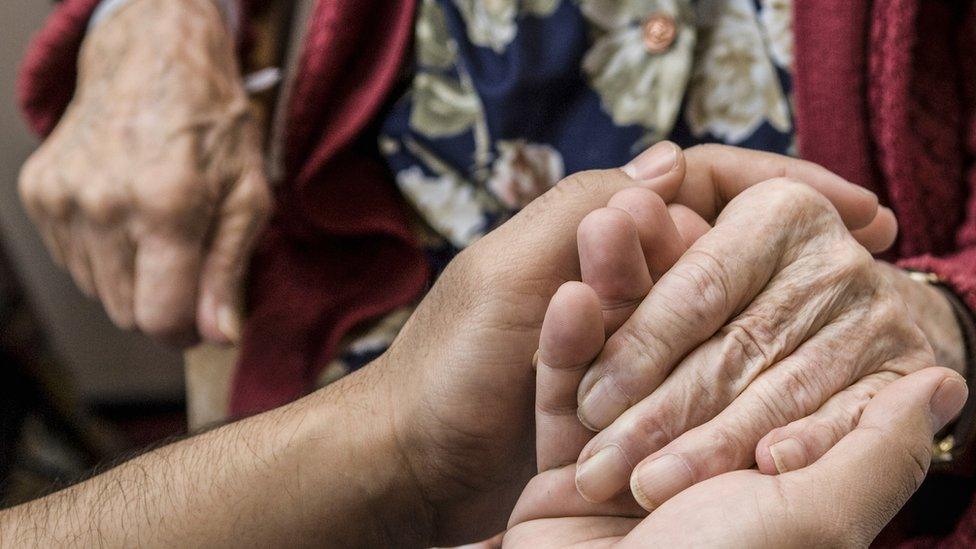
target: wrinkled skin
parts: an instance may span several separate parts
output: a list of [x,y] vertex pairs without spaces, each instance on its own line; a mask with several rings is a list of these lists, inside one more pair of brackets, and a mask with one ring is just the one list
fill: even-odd
[[787,179],[774,179],[750,188],[731,201],[710,231],[701,237],[659,281],[629,319],[613,334],[580,385],[580,419],[599,433],[580,453],[577,481],[583,496],[595,501],[606,500],[627,487],[631,474],[668,477],[638,497],[644,507],[655,508],[683,489],[714,476],[758,463],[763,472],[792,470],[812,462],[852,429],[865,405],[878,390],[899,377],[934,364],[931,347],[881,265],[852,237],[829,202],[809,187]]
[[[617,190],[633,187],[651,188],[665,199],[679,202],[702,218],[711,219],[727,200],[750,185],[789,170],[832,197],[852,226],[894,230],[877,207],[877,200],[851,189],[850,184],[817,166],[794,159],[724,147],[687,150],[666,164],[663,173],[649,174],[633,169],[584,172],[567,178],[513,218],[464,251],[448,266],[388,351],[373,366],[390,380],[394,428],[427,512],[416,519],[430,521],[439,532],[431,543],[446,545],[486,538],[501,531],[517,496],[535,470],[532,430],[535,377],[530,363],[538,344],[539,331],[549,299],[562,282],[580,278],[575,234],[580,221],[590,212],[604,206]],[[693,197],[705,199],[700,203],[682,200],[677,188],[694,190]],[[673,144],[658,144],[653,151],[677,152]]]
[[[959,412],[968,395],[960,375],[944,368],[928,368],[894,382],[871,399],[862,415],[855,419],[858,426],[811,466],[772,477],[755,470],[726,473],[687,488],[647,515],[627,491],[599,504],[583,500],[574,483],[577,453],[592,435],[576,418],[576,388],[590,362],[604,348],[604,333],[612,333],[627,319],[619,314],[607,315],[611,296],[645,295],[655,269],[644,259],[671,255],[658,240],[639,233],[638,227],[649,224],[668,225],[668,213],[644,193],[630,189],[616,194],[606,208],[591,213],[580,225],[578,243],[584,283],[568,282],[559,289],[549,305],[540,336],[536,384],[536,444],[540,474],[528,484],[514,512],[503,542],[512,547],[611,546],[744,546],[755,547],[866,546],[922,481],[928,464],[931,435]],[[672,229],[691,245],[705,233],[693,214],[677,216],[671,207]],[[635,476],[631,485],[636,494],[650,492],[670,479]]]
[[234,54],[234,45],[213,2],[206,0],[151,1],[134,0],[94,28],[85,39],[79,61],[79,78],[74,98],[56,129],[24,166],[19,183],[22,200],[56,261],[67,268],[81,290],[99,299],[114,322],[122,328],[136,328],[152,336],[176,343],[190,343],[199,337],[222,343],[239,338],[243,279],[252,244],[269,214],[270,195],[263,171],[258,131],[251,117]]

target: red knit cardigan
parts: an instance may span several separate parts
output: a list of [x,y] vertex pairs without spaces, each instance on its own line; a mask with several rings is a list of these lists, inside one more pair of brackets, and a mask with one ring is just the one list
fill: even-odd
[[[235,414],[248,414],[279,405],[303,394],[334,353],[340,338],[354,325],[417,298],[429,280],[425,260],[412,239],[405,210],[370,140],[360,139],[389,97],[409,47],[416,0],[333,0],[316,3],[293,94],[287,110],[286,179],[277,189],[276,214],[254,257],[248,294],[250,310],[232,402]],[[945,0],[794,0],[796,123],[801,154],[874,191],[896,212],[902,230],[894,252],[901,265],[937,272],[976,311],[976,135],[976,3]],[[18,89],[23,110],[32,127],[43,136],[52,130],[73,94],[77,53],[96,0],[65,0],[54,12],[27,52]],[[976,541],[976,509],[957,527],[955,542]]]

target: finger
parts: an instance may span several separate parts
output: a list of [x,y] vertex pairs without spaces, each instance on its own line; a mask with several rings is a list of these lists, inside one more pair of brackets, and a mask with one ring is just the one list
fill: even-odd
[[858,536],[854,539],[848,538],[849,546],[866,546],[915,491],[924,478],[931,458],[931,442],[933,435],[959,414],[968,396],[968,390],[962,377],[948,369],[931,367],[904,377],[890,384],[868,403],[856,427],[821,458],[808,467],[776,477],[806,517],[820,516],[834,518],[843,536]]
[[714,220],[729,202],[746,189],[760,182],[774,178],[785,178],[797,180],[814,188],[832,203],[849,229],[859,229],[865,227],[876,217],[878,206],[878,197],[873,193],[846,180],[817,164],[786,156],[722,145],[710,144],[688,148],[684,151],[686,163],[686,178],[677,193],[674,201],[689,207],[707,220]]
[[[664,197],[669,193],[672,197],[684,176],[684,164],[678,148],[672,144],[658,144],[656,151],[665,156],[665,160],[657,165],[666,172],[655,177],[635,179],[620,169],[581,172],[568,176],[551,189],[525,207],[510,220],[479,240],[478,253],[463,254],[453,262],[456,269],[462,269],[467,262],[479,256],[473,268],[490,270],[499,280],[517,279],[524,275],[524,265],[539,265],[538,279],[546,281],[552,286],[537,288],[539,295],[551,295],[562,281],[580,280],[579,259],[576,236],[580,222],[589,213],[605,206],[616,192],[630,187],[641,186],[650,188]],[[493,261],[482,258],[504,257],[506,261]],[[652,154],[650,149],[640,156]],[[653,175],[641,171],[640,176]],[[541,265],[539,258],[547,258]],[[542,322],[540,316],[534,322]]]
[[580,282],[566,282],[553,296],[543,322],[540,338],[536,383],[536,446],[538,470],[543,471],[575,461],[580,451],[592,434],[581,425],[577,417],[576,389],[585,370],[604,344],[604,325],[599,300],[593,289]]
[[[764,288],[779,268],[785,253],[797,254],[813,236],[836,222],[836,214],[821,196],[806,186],[783,180],[773,180],[748,192],[728,207],[716,227],[701,237],[658,282],[631,317],[608,340],[597,361],[584,378],[579,391],[581,421],[595,430],[605,429],[625,410],[652,392],[663,380],[679,360],[710,337],[738,311],[747,306]],[[840,264],[870,261],[868,254],[852,242],[848,246],[851,258],[830,258]],[[796,303],[811,303],[818,307],[830,306],[830,300],[808,300]],[[770,311],[783,316],[794,304]]]
[[243,283],[252,249],[269,215],[271,202],[268,186],[262,172],[256,168],[245,175],[225,200],[218,215],[217,225],[202,268],[200,282],[200,297],[197,307],[197,321],[201,336],[205,339],[216,342],[236,342],[240,339],[241,319],[243,311]]
[[[721,461],[710,465],[717,470],[752,457],[753,444],[745,452],[729,443],[753,436],[756,441],[769,430],[761,427],[730,427],[727,431],[734,431],[726,440],[712,434],[722,432],[715,423],[710,428],[700,427],[728,409],[733,410],[731,418],[736,418],[740,409],[749,417],[754,417],[755,403],[750,408],[736,398],[768,367],[767,360],[775,360],[777,351],[763,352],[744,347],[739,350],[737,330],[723,330],[727,335],[718,335],[694,351],[658,389],[623,413],[619,418],[590,441],[580,454],[577,484],[583,497],[591,501],[602,501],[624,490],[631,478],[635,466],[645,466],[652,457],[681,452],[681,456],[699,450],[701,459]],[[692,464],[671,459],[666,464],[684,466],[661,478],[675,482],[661,487],[652,495],[659,504],[669,497],[674,486],[687,484]],[[806,348],[828,353],[834,349],[814,343],[795,351],[788,361],[800,365],[792,370],[803,370]],[[832,336],[845,331],[847,327],[825,332],[823,339],[833,343]],[[838,360],[849,359],[838,355]]]
[[607,333],[611,333],[627,319],[650,289],[652,281],[641,247],[641,242],[635,220],[623,210],[608,207],[596,210],[586,216],[580,224],[577,236],[582,281],[596,292],[600,303]]
[[70,231],[69,227],[75,210],[75,204],[68,191],[62,178],[40,167],[40,162],[33,156],[23,168],[19,182],[19,190],[22,202],[29,216],[38,228],[49,252],[56,263],[61,266],[67,268]]
[[[681,435],[660,450],[650,455],[636,467],[630,479],[632,485],[638,484],[644,487],[639,503],[647,509],[655,508],[686,488],[723,473],[750,467],[754,462],[755,448],[762,437],[771,430],[811,414],[833,394],[839,392],[844,379],[807,381],[817,363],[816,354],[808,351],[824,342],[816,342],[798,350],[798,354],[765,373],[726,409],[712,420]],[[898,371],[911,371],[916,368],[908,365],[914,358],[900,358],[885,365],[892,369],[877,373],[877,380],[885,384],[899,377]],[[658,478],[658,482],[650,482],[650,478]],[[760,415],[755,410],[764,410]]]
[[[923,478],[929,462],[931,436],[959,412],[967,396],[967,388],[959,375],[942,368],[926,368],[890,384],[871,400],[854,429],[817,462],[803,469],[775,476],[767,476],[755,471],[738,471],[726,474],[696,486],[654,512],[631,533],[633,540],[655,539],[665,544],[687,542],[690,532],[674,526],[694,503],[700,511],[699,522],[704,525],[725,521],[721,528],[706,529],[697,536],[697,543],[770,547],[817,545],[843,547],[867,547],[882,528],[914,491]],[[637,484],[635,492],[645,488]]]
[[884,387],[900,376],[891,372],[880,372],[869,375],[831,397],[814,413],[773,430],[760,440],[756,449],[756,463],[760,471],[766,474],[777,474],[799,469],[815,461],[855,427],[867,403]]
[[671,141],[662,141],[652,146],[636,157],[621,169],[627,176],[640,183],[642,187],[652,190],[661,196],[666,203],[674,198],[683,182],[685,175],[686,163],[683,150]]
[[46,248],[55,264],[66,269],[66,253],[64,245],[60,240],[53,224],[46,221],[37,221],[35,223],[41,236]]
[[704,219],[692,210],[680,204],[672,204],[668,206],[668,211],[684,243],[685,249],[689,248],[702,236],[712,228]]
[[[639,240],[644,252],[644,260],[652,278],[657,280],[674,264],[687,248],[683,239],[670,215],[667,207],[660,195],[646,188],[637,187],[621,191],[614,195],[608,203],[608,207],[622,210],[628,213],[636,225]],[[639,297],[645,296],[650,287],[649,283]]]
[[513,510],[508,523],[509,528],[524,522],[548,518],[594,516],[613,516],[637,518],[646,516],[646,511],[638,505],[629,493],[623,493],[618,497],[604,503],[590,503],[580,496],[574,483],[575,473],[575,463],[566,466],[542,472],[529,482]]
[[85,245],[84,228],[80,220],[74,219],[67,225],[58,224],[53,227],[55,238],[63,247],[65,251],[65,264],[79,290],[89,297],[95,297],[96,293],[89,256]]
[[897,236],[897,222],[893,212],[889,208],[883,207],[879,207],[877,216],[869,225],[863,228],[852,231],[852,235],[867,249],[873,253],[880,253],[885,251],[893,245]]
[[[656,457],[675,453],[681,460],[670,460],[671,465],[683,464],[695,482],[723,472],[751,465],[757,443],[770,430],[812,413],[833,395],[845,388],[862,373],[886,370],[910,371],[929,355],[916,350],[923,347],[920,334],[897,329],[887,322],[867,321],[880,315],[857,308],[855,312],[841,312],[836,321],[822,325],[836,314],[808,296],[822,296],[823,282],[813,277],[779,277],[740,315],[688,355],[658,388],[598,434],[581,452],[578,485],[588,499],[599,501],[625,488],[630,476],[622,474],[627,463],[645,465]],[[660,476],[675,480],[674,485],[663,485],[654,496],[660,504],[686,483],[676,474]],[[898,318],[902,311],[894,308],[889,315]],[[860,337],[853,341],[850,335],[857,328]],[[824,365],[824,357],[830,357],[829,365]]]
[[134,292],[133,279],[135,249],[127,233],[117,227],[95,227],[87,226],[84,236],[91,261],[92,275],[96,291],[108,315],[117,326],[123,329],[132,329],[135,324],[133,305]]
[[175,238],[165,235],[152,234],[145,237],[138,243],[135,257],[134,314],[136,324],[140,330],[149,335],[177,345],[191,344],[196,338],[195,322],[195,307],[197,295],[197,286],[194,282],[199,280],[202,246],[200,242]]

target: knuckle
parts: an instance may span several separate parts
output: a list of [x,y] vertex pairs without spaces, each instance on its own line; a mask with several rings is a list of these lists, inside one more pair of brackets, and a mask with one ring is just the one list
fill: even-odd
[[[707,439],[709,462],[709,469],[723,471],[732,469],[751,459],[754,453],[755,443],[758,439],[749,444],[744,435],[749,430],[728,426],[719,426],[710,430]],[[703,475],[696,474],[696,478],[702,478]]]
[[75,197],[60,185],[56,183],[44,183],[40,188],[39,203],[42,210],[53,219],[63,221],[70,218],[75,208],[76,204]]
[[590,192],[597,188],[602,179],[601,172],[597,170],[590,170],[572,174],[557,182],[553,189],[553,195],[567,197],[573,197]]
[[571,174],[558,182],[547,192],[534,202],[539,202],[539,207],[546,208],[552,207],[556,203],[571,203],[579,201],[600,193],[607,193],[620,187],[620,178],[624,176],[617,170],[588,170]]
[[759,402],[763,409],[764,415],[778,425],[784,425],[795,419],[815,410],[825,401],[825,394],[829,394],[829,364],[815,364],[809,357],[804,360],[804,364],[787,363],[781,362],[778,375],[767,378],[760,378],[754,382],[760,396]]
[[[842,410],[833,418],[816,421],[808,426],[802,436],[814,443],[807,444],[807,448],[817,448],[826,450],[848,433],[854,429],[863,409],[863,405],[856,408],[852,407]],[[810,456],[811,459],[815,459],[819,456]]]
[[206,224],[211,205],[207,199],[204,187],[195,177],[172,177],[162,179],[152,185],[137,185],[137,191],[140,210],[154,222],[170,228],[191,228],[200,224]]
[[28,210],[35,215],[43,215],[58,220],[68,219],[72,211],[74,202],[56,176],[42,166],[42,162],[32,156],[21,170],[18,180],[18,192],[22,202]]
[[775,361],[785,344],[780,336],[771,328],[765,320],[755,315],[747,315],[738,318],[722,329],[723,338],[719,354],[719,362],[724,370],[731,376],[737,376],[746,373],[756,373],[764,369]]
[[709,322],[715,317],[715,310],[728,311],[731,295],[731,275],[721,260],[715,255],[701,248],[692,248],[669,272],[670,276],[681,280],[684,286],[681,290],[681,307],[678,308],[687,316],[686,321],[697,324]]
[[623,439],[621,447],[630,462],[635,463],[666,445],[675,438],[674,426],[673,422],[669,421],[670,415],[667,411],[661,412],[647,410],[627,418],[623,425]]
[[36,153],[28,159],[21,168],[18,179],[18,188],[22,194],[32,194],[39,183],[42,170],[42,163],[39,159]]
[[768,211],[778,216],[786,214],[794,216],[802,214],[811,215],[820,215],[831,211],[832,207],[828,199],[812,187],[798,180],[788,177],[777,177],[768,180],[756,186],[757,191],[764,193],[767,197],[768,203]]
[[557,402],[549,400],[536,399],[536,407],[535,407],[537,414],[554,417],[565,416],[576,416],[578,408],[576,401],[574,400],[566,402]]
[[[624,349],[635,357],[627,367],[633,370],[647,370],[669,364],[675,350],[671,342],[664,338],[658,336],[645,324],[645,320],[635,315],[616,332],[613,339],[607,343],[610,351]],[[645,378],[650,377],[642,373],[638,378]],[[611,376],[615,373],[611,370],[606,373]]]
[[103,184],[93,184],[84,188],[79,192],[78,203],[80,209],[88,220],[96,224],[105,225],[113,223],[123,215],[126,209],[126,204],[120,193]]
[[40,214],[42,206],[37,188],[40,180],[37,169],[29,161],[22,169],[19,176],[17,187],[20,199],[23,204],[31,215],[36,216]]
[[263,178],[259,179],[251,179],[252,183],[248,184],[245,191],[247,208],[254,213],[255,216],[261,219],[265,219],[270,216],[273,202],[271,192]]
[[160,340],[170,342],[180,342],[185,341],[194,328],[193,320],[164,312],[142,308],[135,311],[135,324],[141,332]]

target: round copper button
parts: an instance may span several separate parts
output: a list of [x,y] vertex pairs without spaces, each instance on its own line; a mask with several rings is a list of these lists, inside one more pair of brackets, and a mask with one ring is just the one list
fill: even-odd
[[662,53],[668,50],[671,46],[676,38],[677,30],[676,24],[673,18],[667,14],[657,13],[650,16],[645,22],[643,26],[643,41],[646,49],[649,53],[656,54]]

